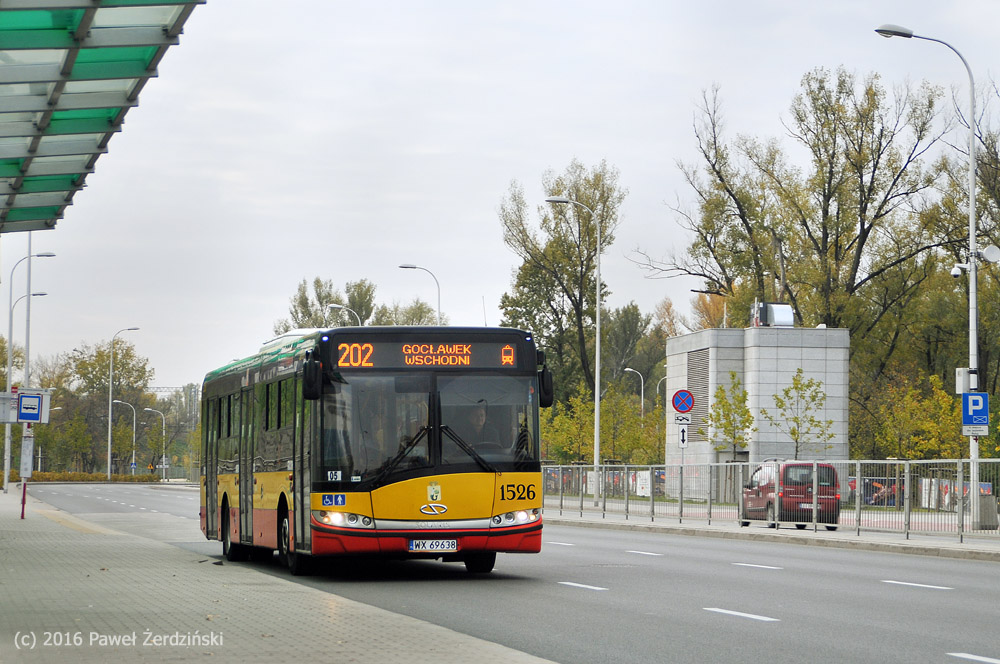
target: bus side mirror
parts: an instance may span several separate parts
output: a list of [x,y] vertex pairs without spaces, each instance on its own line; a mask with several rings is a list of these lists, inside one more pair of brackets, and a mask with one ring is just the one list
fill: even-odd
[[321,360],[309,359],[304,362],[303,371],[303,398],[307,400],[314,400],[319,399],[322,395],[323,373]]
[[539,374],[539,405],[546,408],[552,406],[554,399],[553,377],[550,371],[547,367],[543,367]]

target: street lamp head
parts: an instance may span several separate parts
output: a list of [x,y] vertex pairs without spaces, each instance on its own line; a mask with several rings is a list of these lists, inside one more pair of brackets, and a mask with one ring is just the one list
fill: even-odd
[[911,38],[914,36],[913,31],[904,27],[892,24],[884,24],[875,29],[878,34],[886,38],[896,37]]
[[56,254],[52,252],[42,252],[32,255],[37,258],[41,258],[54,257],[56,256]]
[[572,202],[569,198],[560,196],[550,196],[544,200],[549,203],[562,204],[568,204]]
[[120,400],[115,399],[114,401],[113,399],[113,403],[126,403]]
[[639,372],[631,368],[625,368],[624,371],[627,372],[637,373],[638,374]]
[[413,264],[402,264],[397,267],[404,269],[417,269],[418,266],[417,266]]

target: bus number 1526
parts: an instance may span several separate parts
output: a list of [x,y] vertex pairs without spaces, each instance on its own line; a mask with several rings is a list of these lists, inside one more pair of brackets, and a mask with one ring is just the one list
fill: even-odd
[[526,485],[522,484],[509,484],[501,486],[501,501],[516,500],[531,500],[535,499],[536,493],[535,484],[530,484]]

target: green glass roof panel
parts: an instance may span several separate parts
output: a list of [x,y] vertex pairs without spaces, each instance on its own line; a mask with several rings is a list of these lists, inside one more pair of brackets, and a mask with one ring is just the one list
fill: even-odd
[[55,218],[59,215],[60,207],[56,206],[47,206],[49,207],[27,208],[15,208],[9,209],[5,218],[8,221],[17,222],[15,221],[42,220]]
[[82,49],[77,56],[77,64],[124,62],[139,62],[146,66],[150,63],[153,57],[157,52],[157,47],[122,47],[95,49]]
[[93,108],[58,111],[53,112],[51,118],[52,122],[76,120],[99,119],[110,120],[117,116],[121,111],[121,107],[114,107],[110,108]]
[[0,160],[0,177],[17,177],[21,175],[22,161],[18,160],[2,159],[4,160]]
[[66,175],[46,176],[25,177],[20,187],[20,191],[27,194],[60,191],[68,191],[76,188],[76,181],[81,175],[77,174]]
[[64,30],[76,30],[84,13],[83,9],[61,10],[28,10],[4,12],[0,16],[0,30],[9,30],[26,31],[55,29]]

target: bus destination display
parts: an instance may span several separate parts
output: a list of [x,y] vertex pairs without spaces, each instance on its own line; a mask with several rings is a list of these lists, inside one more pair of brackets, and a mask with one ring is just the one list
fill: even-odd
[[436,368],[500,369],[518,369],[516,347],[510,343],[422,342],[354,341],[337,341],[335,348],[337,368],[364,369]]

